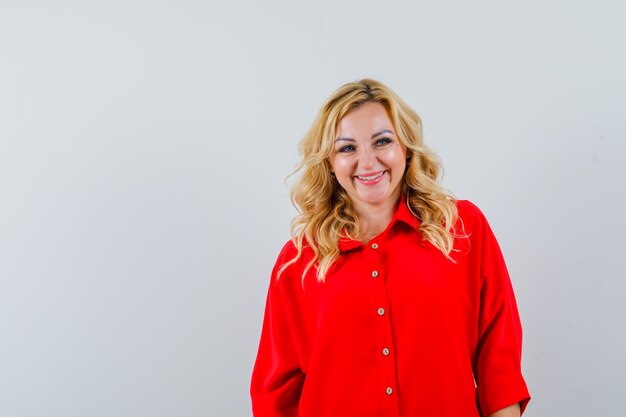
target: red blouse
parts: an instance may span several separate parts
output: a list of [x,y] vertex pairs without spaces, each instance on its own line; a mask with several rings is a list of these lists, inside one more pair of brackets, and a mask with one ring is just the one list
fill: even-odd
[[457,201],[459,216],[456,229],[470,237],[456,237],[452,254],[456,264],[446,259],[440,251],[420,236],[418,221],[401,198],[399,207],[387,228],[366,245],[356,240],[340,240],[340,259],[328,271],[325,284],[317,281],[313,267],[302,281],[302,272],[313,254],[311,250],[305,250],[303,258],[291,266],[276,280],[277,271],[282,264],[293,258],[297,251],[291,241],[286,244],[278,258],[271,277],[260,343],[251,383],[252,410],[255,417],[418,417],[486,417],[498,410],[519,402],[523,413],[530,398],[521,370],[522,330],[512,286],[501,250],[483,213],[471,201]]

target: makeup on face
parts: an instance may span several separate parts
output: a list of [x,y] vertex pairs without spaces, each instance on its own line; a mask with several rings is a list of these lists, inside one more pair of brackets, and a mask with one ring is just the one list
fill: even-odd
[[350,112],[339,122],[335,142],[334,151],[329,160],[331,166],[340,185],[345,189],[353,204],[363,206],[380,204],[390,199],[398,199],[400,191],[400,185],[406,166],[406,148],[397,138],[393,125],[386,109],[382,104],[373,102],[363,104]]

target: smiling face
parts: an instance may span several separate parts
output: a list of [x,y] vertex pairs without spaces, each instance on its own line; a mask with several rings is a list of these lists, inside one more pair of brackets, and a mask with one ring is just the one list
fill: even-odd
[[334,149],[329,158],[329,162],[338,182],[346,191],[357,213],[385,204],[395,204],[400,196],[401,190],[400,186],[406,167],[406,148],[398,139],[392,122],[385,107],[381,104],[376,102],[366,102],[348,113],[341,119],[337,127]]

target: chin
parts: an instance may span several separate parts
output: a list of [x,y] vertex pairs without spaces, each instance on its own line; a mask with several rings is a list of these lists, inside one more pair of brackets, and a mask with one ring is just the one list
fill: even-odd
[[364,203],[376,205],[377,204],[381,204],[387,201],[388,199],[393,198],[393,193],[388,193],[369,193],[365,194],[361,193],[357,193],[357,199]]

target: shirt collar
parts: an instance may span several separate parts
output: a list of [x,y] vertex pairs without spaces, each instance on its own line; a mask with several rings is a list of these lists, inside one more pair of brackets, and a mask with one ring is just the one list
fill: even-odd
[[[381,235],[385,234],[390,229],[399,221],[403,222],[418,232],[419,232],[420,221],[409,209],[406,203],[406,199],[403,195],[400,199],[398,207],[385,231]],[[340,252],[344,252],[353,249],[362,245],[360,241],[342,236],[339,241],[338,244]]]

